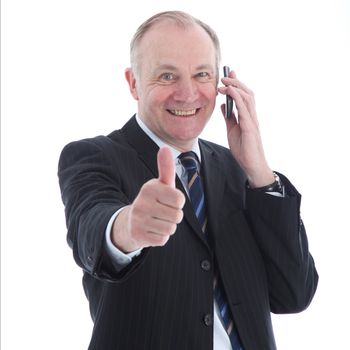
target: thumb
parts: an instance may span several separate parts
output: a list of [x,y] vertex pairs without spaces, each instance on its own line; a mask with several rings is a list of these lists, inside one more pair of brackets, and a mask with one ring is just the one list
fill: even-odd
[[227,127],[228,130],[237,124],[238,124],[237,118],[235,114],[235,111],[233,110],[230,118],[226,118],[225,109],[225,104],[222,104],[221,107],[221,111],[226,123]]
[[167,147],[162,147],[158,152],[157,158],[159,177],[159,179],[162,183],[175,187],[175,167],[173,157],[171,150]]

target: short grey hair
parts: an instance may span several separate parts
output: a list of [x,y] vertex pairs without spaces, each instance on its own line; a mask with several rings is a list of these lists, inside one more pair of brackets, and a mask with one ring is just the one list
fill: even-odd
[[210,26],[198,19],[184,12],[180,11],[166,11],[155,14],[140,25],[133,37],[130,44],[130,59],[131,67],[136,75],[139,73],[138,60],[138,48],[141,41],[146,32],[150,30],[154,25],[163,21],[167,21],[172,22],[179,26],[179,27],[186,28],[192,25],[198,25],[204,29],[211,39],[215,47],[216,69],[217,80],[218,79],[219,73],[219,66],[221,58],[221,53],[219,40],[214,30]]

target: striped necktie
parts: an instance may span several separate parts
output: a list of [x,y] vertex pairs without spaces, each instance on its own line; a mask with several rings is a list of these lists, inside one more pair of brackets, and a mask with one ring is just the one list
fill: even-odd
[[204,199],[204,192],[202,186],[201,180],[199,174],[199,162],[195,153],[191,151],[192,152],[188,152],[180,154],[179,158],[182,164],[186,171],[187,175],[187,180],[189,196],[191,200],[192,206],[195,211],[196,216],[201,226],[203,232],[205,232],[207,222],[205,210]]
[[[188,189],[190,199],[197,218],[204,234],[205,232],[207,221],[205,210],[204,192],[199,172],[200,167],[198,159],[195,153],[191,151],[180,154],[179,158],[187,173]],[[230,311],[227,303],[225,294],[218,275],[216,272],[214,279],[214,296],[218,306],[223,323],[229,337],[233,350],[243,350],[239,337],[235,328],[234,327]]]

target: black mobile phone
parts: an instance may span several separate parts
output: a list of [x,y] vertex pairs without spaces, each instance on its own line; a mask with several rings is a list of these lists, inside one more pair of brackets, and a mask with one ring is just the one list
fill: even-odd
[[[230,118],[232,115],[233,105],[233,101],[231,96],[227,95],[226,96],[225,114],[226,118]],[[230,68],[227,66],[225,66],[223,67],[224,77],[228,77],[229,76]]]

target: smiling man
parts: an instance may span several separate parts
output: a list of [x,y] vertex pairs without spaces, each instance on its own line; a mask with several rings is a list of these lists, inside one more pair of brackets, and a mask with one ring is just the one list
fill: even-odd
[[[268,350],[276,349],[270,313],[289,313],[303,311],[312,300],[319,279],[309,250],[304,226],[299,215],[300,195],[286,177],[271,170],[265,156],[260,136],[253,94],[232,72],[219,83],[220,46],[216,34],[209,26],[183,12],[173,11],[156,14],[140,26],[131,42],[131,67],[124,72],[132,95],[137,102],[137,112],[123,128],[108,135],[71,143],[64,148],[59,163],[59,177],[63,201],[65,205],[68,231],[67,237],[77,263],[84,271],[84,287],[90,306],[94,327],[89,349],[212,350]],[[239,115],[225,118],[229,148],[222,147],[198,138],[213,112],[218,93],[232,96]]]
[[132,66],[138,68],[128,69],[126,73],[132,95],[138,102],[138,113],[147,127],[166,143],[182,151],[186,151],[192,148],[194,142],[203,129],[210,117],[214,109],[217,92],[217,68],[216,51],[212,40],[201,26],[192,26],[184,28],[176,23],[171,23],[167,21],[158,23],[143,35],[142,39],[137,47],[134,60],[141,61]]

